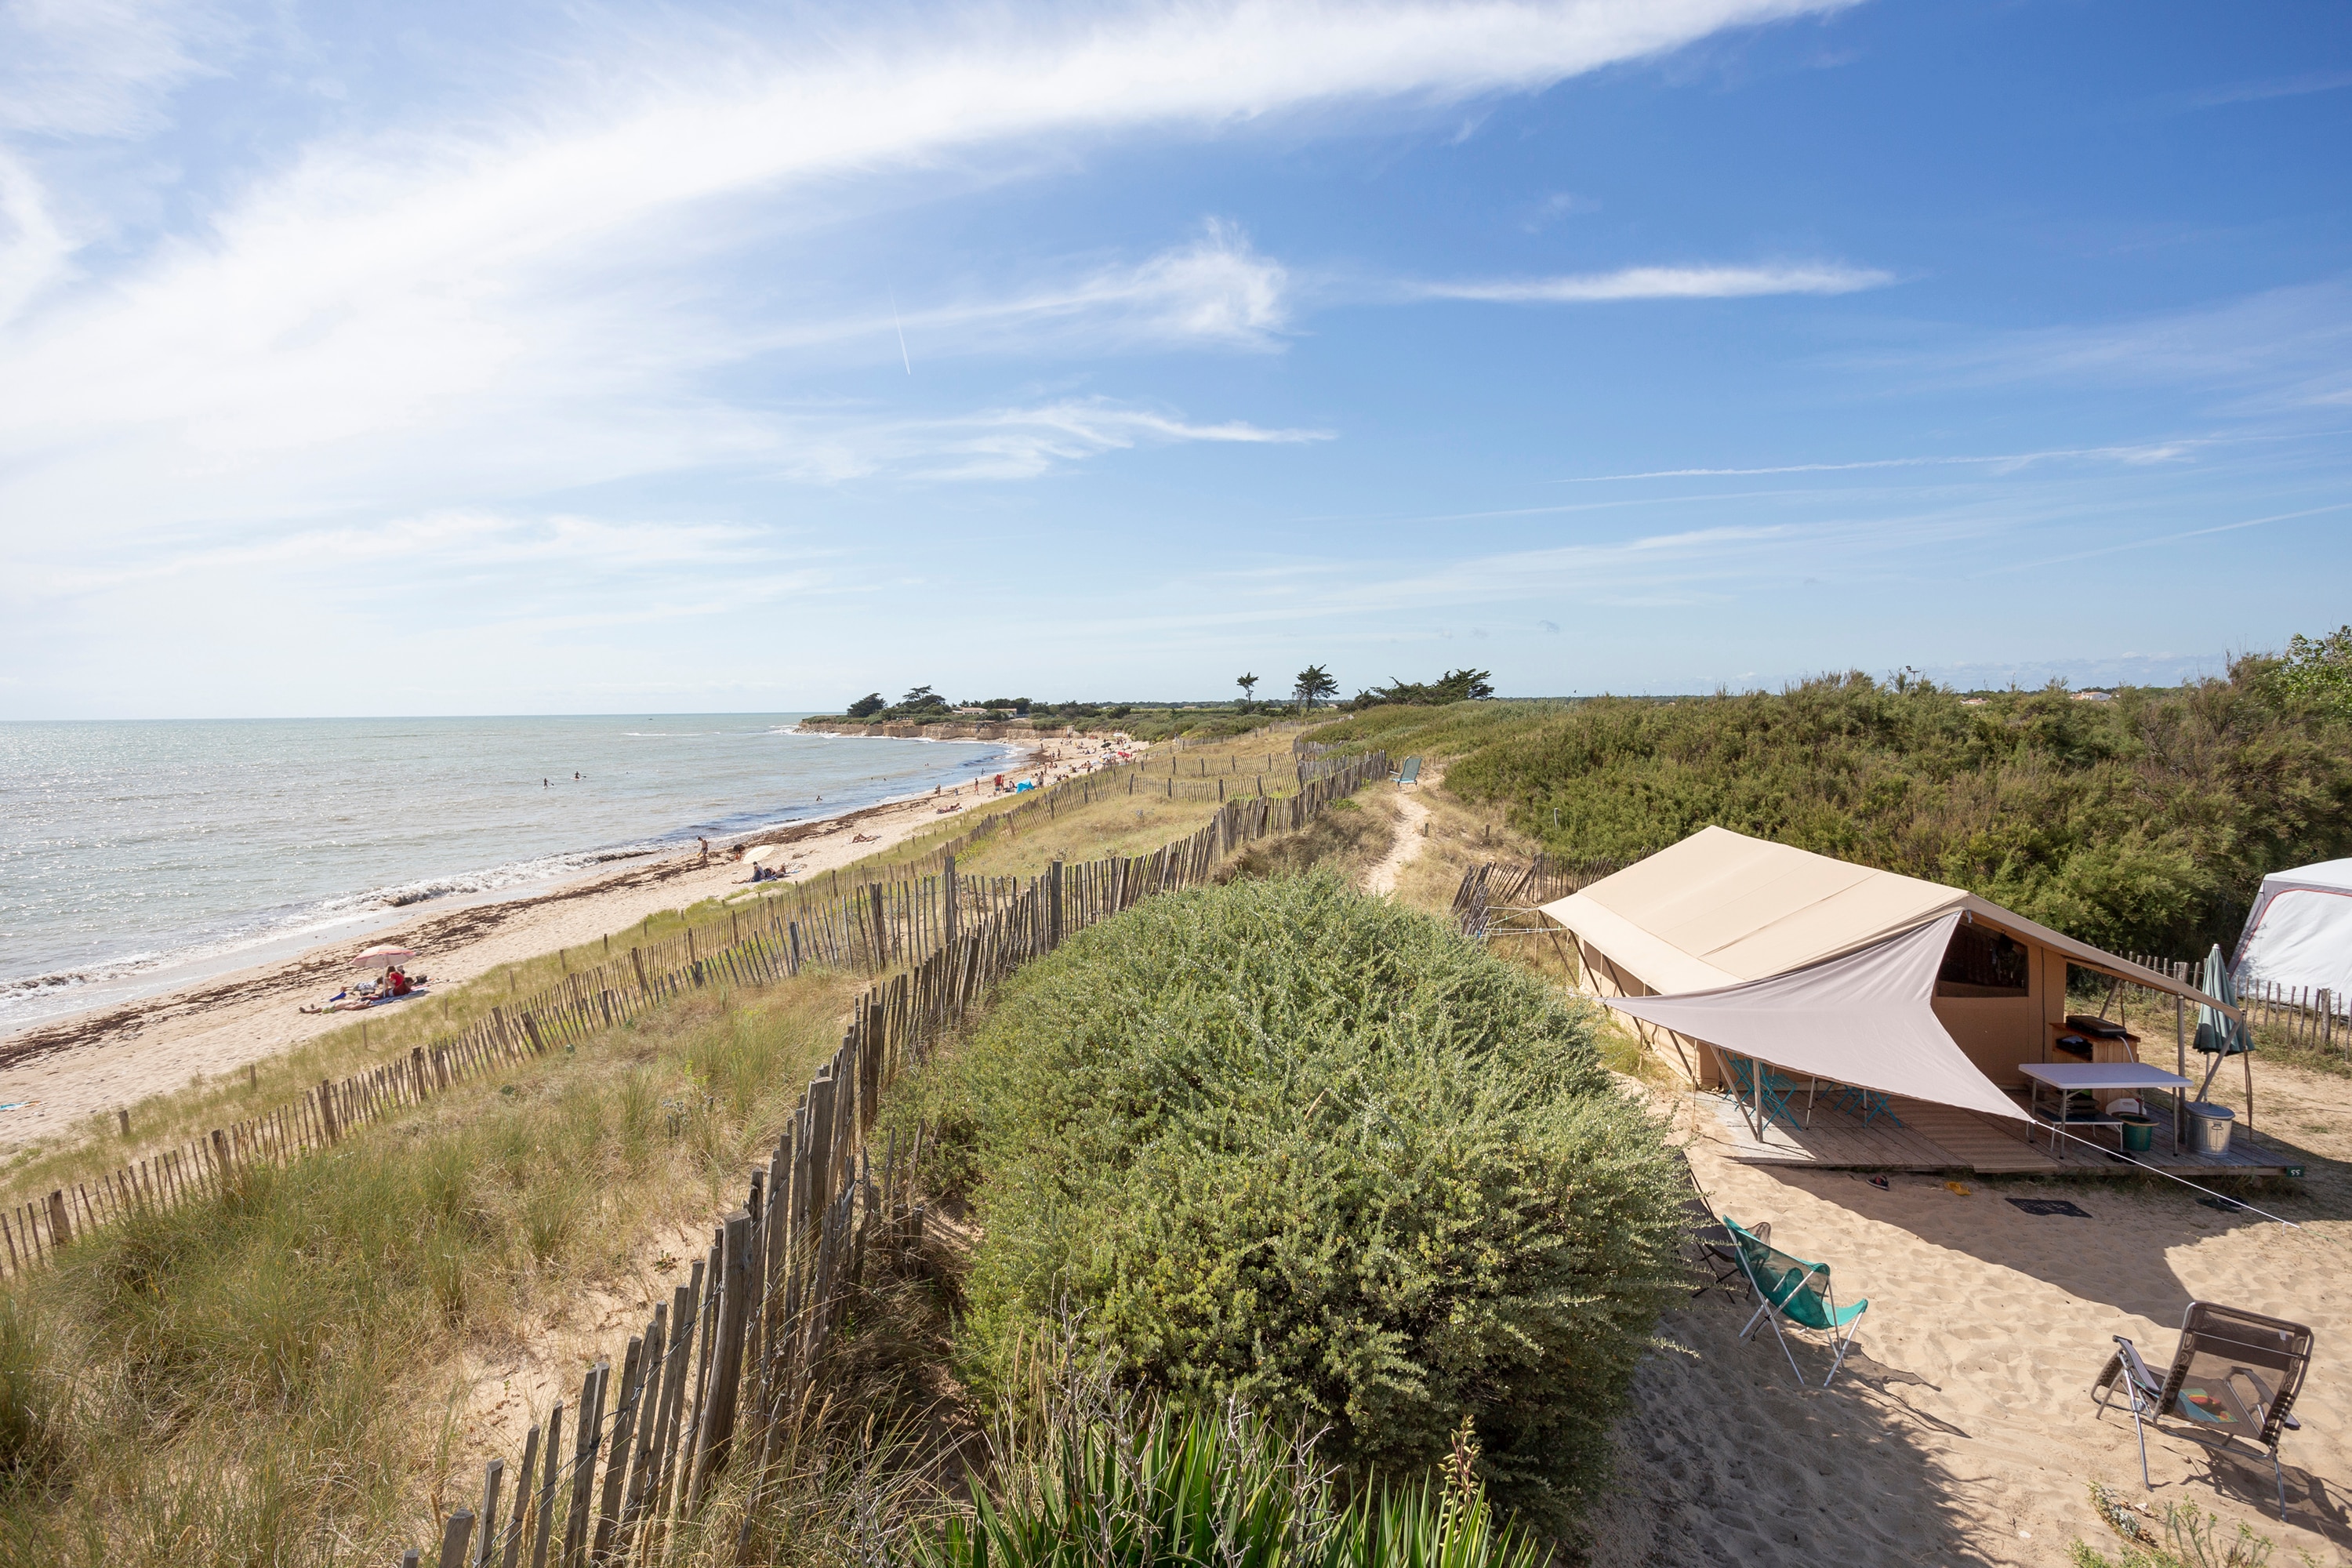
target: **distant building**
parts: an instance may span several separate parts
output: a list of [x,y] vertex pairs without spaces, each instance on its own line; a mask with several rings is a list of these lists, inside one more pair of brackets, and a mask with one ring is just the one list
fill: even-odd
[[1987,705],[1987,700],[1981,697],[1971,697],[1963,699],[1960,705],[1965,706],[1982,706]]
[[2113,693],[2104,690],[2087,689],[2073,693],[2074,700],[2077,701],[2108,702],[2114,700]]

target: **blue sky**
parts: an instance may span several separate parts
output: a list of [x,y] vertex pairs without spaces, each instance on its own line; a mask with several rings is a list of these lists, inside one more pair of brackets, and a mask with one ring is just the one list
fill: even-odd
[[922,681],[961,696],[1231,695],[1233,676],[1328,665],[1345,689],[1476,664],[1508,695],[1769,686],[1822,669],[1914,668],[1968,685],[2177,679],[2352,616],[2352,33],[2340,5],[1624,3],[756,7],[204,5],[15,0],[0,27],[0,717],[815,709]]

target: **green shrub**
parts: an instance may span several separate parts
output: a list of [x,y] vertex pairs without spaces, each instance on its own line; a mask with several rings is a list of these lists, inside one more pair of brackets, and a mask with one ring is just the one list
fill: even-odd
[[1234,885],[1151,900],[1027,967],[928,1100],[947,1142],[967,1143],[985,1232],[971,1277],[963,1355],[981,1386],[1002,1388],[1021,1342],[1067,1306],[1091,1348],[1132,1379],[1185,1399],[1239,1397],[1280,1422],[1328,1426],[1333,1456],[1354,1469],[1410,1476],[1439,1459],[1467,1415],[1500,1498],[1549,1525],[1560,1522],[1602,1470],[1602,1435],[1677,1272],[1675,1177],[1660,1129],[1610,1086],[1583,1021],[1537,983],[1425,916],[1357,895],[1328,877]]
[[1802,682],[1785,690],[1673,700],[1598,699],[1566,706],[1475,703],[1443,709],[1381,708],[1314,732],[1319,742],[1453,753],[1445,787],[1468,800],[1506,805],[1510,825],[1562,856],[1639,858],[1713,824],[1831,856],[1962,887],[2076,936],[2117,950],[2190,954],[2233,942],[2262,875],[2283,867],[2352,854],[2352,730],[2347,711],[2289,689],[2275,660],[2248,657],[2222,679],[2167,689],[2123,689],[2112,702],[2079,702],[2063,689],[1991,693],[1979,700],[1905,677],[1884,684],[1855,673]]

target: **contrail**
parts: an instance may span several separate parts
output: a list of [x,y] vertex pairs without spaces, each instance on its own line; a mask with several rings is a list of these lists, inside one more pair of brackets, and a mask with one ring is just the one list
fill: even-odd
[[890,290],[890,300],[894,322],[902,353],[902,363],[908,374],[911,377],[911,364],[908,353],[901,323],[895,300],[895,288]]

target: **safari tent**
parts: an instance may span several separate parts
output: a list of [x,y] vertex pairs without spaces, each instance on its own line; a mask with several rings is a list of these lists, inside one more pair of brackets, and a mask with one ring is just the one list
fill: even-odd
[[2022,1083],[2020,1064],[2047,1061],[2065,1026],[2069,964],[2197,1002],[2223,1006],[2194,988],[2049,929],[1960,889],[1864,867],[1711,826],[1543,909],[1573,939],[1591,989],[1622,1011],[1647,1023],[1654,1039],[1700,1085],[1721,1083],[1725,1052],[1859,1088],[2015,1119],[2025,1113],[2004,1090]]
[[2324,988],[2336,1000],[2352,994],[2352,859],[2338,859],[2272,873],[2263,879],[2231,962],[2231,973],[2242,992],[2254,986],[2315,994]]

